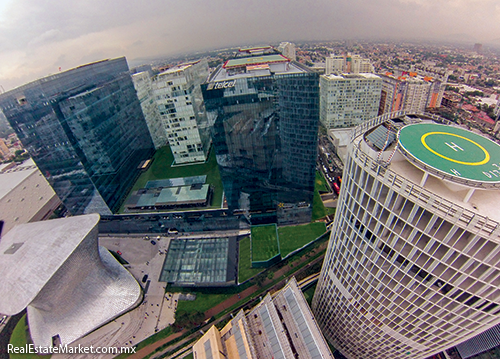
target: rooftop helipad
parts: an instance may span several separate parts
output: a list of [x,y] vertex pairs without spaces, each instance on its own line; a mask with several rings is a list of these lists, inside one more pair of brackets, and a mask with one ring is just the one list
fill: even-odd
[[500,145],[484,137],[461,128],[433,123],[418,123],[405,126],[399,132],[399,144],[403,154],[424,171],[429,167],[445,175],[476,182],[491,183],[489,184],[500,183]]

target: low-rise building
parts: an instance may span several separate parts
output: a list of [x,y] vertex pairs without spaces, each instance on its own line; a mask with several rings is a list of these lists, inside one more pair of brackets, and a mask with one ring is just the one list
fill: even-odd
[[220,331],[214,326],[192,347],[195,359],[224,358],[240,359],[247,358],[255,359],[262,358],[273,358],[277,359],[298,358],[333,359],[333,356],[327,344],[295,279],[293,277],[284,288],[273,296],[269,294],[255,307],[246,313],[242,310]]
[[19,165],[12,163],[0,165],[0,219],[4,221],[3,235],[16,225],[31,222],[43,220],[49,217],[53,212],[61,203],[59,198],[35,164],[32,159],[30,159]]

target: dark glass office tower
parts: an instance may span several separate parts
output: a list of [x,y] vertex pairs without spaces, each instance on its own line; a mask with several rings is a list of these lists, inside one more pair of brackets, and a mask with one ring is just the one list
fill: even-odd
[[140,172],[139,165],[151,156],[154,149],[130,75],[126,59],[122,58],[99,61],[40,79],[0,95],[0,107],[23,144],[67,208],[73,215],[94,212],[106,214],[116,211]]
[[220,169],[228,206],[232,210],[245,210],[253,224],[276,223],[282,224],[309,222],[311,218],[314,187],[319,105],[318,75],[278,54],[260,54],[256,56],[238,57],[228,61],[214,72],[202,88],[208,119],[213,125],[213,143]]

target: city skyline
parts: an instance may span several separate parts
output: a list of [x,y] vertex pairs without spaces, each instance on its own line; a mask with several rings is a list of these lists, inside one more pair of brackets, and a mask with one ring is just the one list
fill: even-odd
[[[251,44],[286,41],[306,41],[348,38],[420,39],[438,41],[460,41],[468,43],[500,44],[496,34],[500,33],[500,6],[491,0],[477,0],[472,3],[459,0],[433,2],[426,0],[385,0],[376,4],[360,0],[348,3],[344,1],[334,2],[320,1],[314,7],[302,2],[264,4],[233,4],[223,1],[204,3],[197,1],[173,4],[152,1],[143,7],[129,1],[118,3],[89,1],[79,4],[51,1],[42,5],[31,0],[18,1],[0,0],[0,44],[3,50],[0,56],[0,89],[6,91],[40,77],[86,63],[109,57],[128,56],[132,66],[152,58],[233,46],[237,44]],[[469,14],[470,6],[474,6],[475,16]],[[267,11],[256,11],[259,7]]]

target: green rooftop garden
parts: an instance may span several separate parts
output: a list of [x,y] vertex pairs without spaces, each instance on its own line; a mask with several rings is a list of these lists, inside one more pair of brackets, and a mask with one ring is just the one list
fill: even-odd
[[205,163],[193,164],[178,166],[172,166],[174,159],[170,146],[167,145],[158,149],[153,156],[153,161],[150,167],[143,173],[139,177],[121,207],[119,213],[124,213],[124,209],[130,195],[135,191],[144,187],[148,181],[155,180],[195,176],[203,175],[207,175],[207,183],[213,187],[213,192],[211,204],[208,208],[221,208],[222,200],[223,188],[214,150],[212,149],[206,162]]
[[262,261],[266,261],[274,257],[280,253],[277,235],[276,227],[275,223],[270,225],[252,226],[251,229],[251,235],[252,243],[251,241],[252,260],[253,262]]
[[319,237],[326,232],[326,228],[325,223],[321,222],[308,223],[310,224],[281,227],[278,230],[279,241],[282,259],[284,258],[289,254],[297,249],[301,248],[312,241]]

